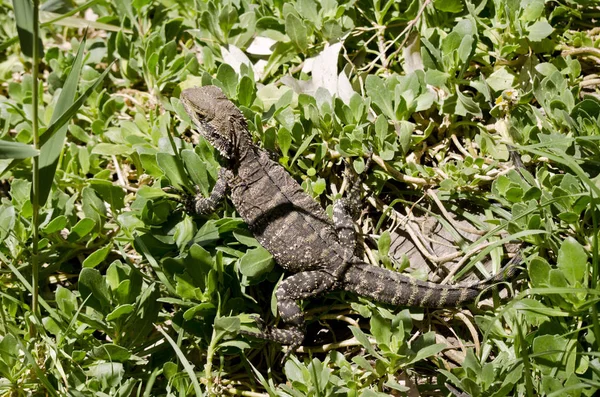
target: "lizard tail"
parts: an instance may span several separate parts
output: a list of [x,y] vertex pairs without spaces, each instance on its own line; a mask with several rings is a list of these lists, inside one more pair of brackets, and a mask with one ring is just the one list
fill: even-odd
[[474,300],[485,290],[494,288],[494,284],[508,280],[514,276],[518,270],[517,266],[523,259],[517,253],[497,274],[485,280],[469,285],[451,285],[426,282],[389,270],[368,264],[363,262],[354,264],[347,269],[340,284],[342,289],[377,301],[395,305],[437,308],[442,307],[456,307]]

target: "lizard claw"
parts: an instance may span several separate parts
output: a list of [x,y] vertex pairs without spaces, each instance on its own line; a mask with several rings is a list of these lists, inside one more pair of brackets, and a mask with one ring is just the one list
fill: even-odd
[[257,314],[251,314],[249,317],[253,320],[261,332],[264,332],[266,328],[266,326],[264,320]]

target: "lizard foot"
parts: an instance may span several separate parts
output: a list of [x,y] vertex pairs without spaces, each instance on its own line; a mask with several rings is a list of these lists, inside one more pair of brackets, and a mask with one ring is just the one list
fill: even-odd
[[200,195],[200,191],[197,186],[195,187],[196,193],[194,194],[188,192],[184,190],[177,188],[173,186],[168,186],[161,189],[167,194],[178,195],[170,198],[180,204],[185,213],[195,213],[196,200],[196,196]]
[[295,352],[297,348],[301,346],[304,339],[305,333],[302,329],[295,327],[289,327],[285,329],[267,327],[259,316],[253,316],[259,329],[259,332],[254,332],[242,330],[239,331],[240,334],[250,336],[275,342],[289,346],[282,359],[282,363],[288,358],[291,353]]

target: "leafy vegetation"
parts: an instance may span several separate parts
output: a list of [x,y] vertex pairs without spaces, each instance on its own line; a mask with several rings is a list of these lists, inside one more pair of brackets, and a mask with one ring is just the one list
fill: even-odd
[[[467,393],[471,396],[592,396],[600,387],[600,322],[598,318],[600,157],[600,28],[594,27],[600,8],[596,1],[493,0],[336,1],[152,0],[78,2],[54,0],[29,2],[0,0],[0,175],[2,183],[0,210],[0,336],[0,394],[5,395],[63,395],[168,396],[199,395],[366,396]],[[370,262],[426,279],[441,274],[451,281],[475,270],[488,276],[487,261],[498,271],[509,241],[522,240],[525,259],[523,276],[512,286],[513,294],[454,311],[390,307],[338,292],[305,303],[310,327],[306,345],[280,365],[281,346],[238,334],[255,328],[255,314],[277,326],[273,291],[284,274],[251,235],[229,202],[211,216],[191,218],[162,188],[172,185],[208,194],[216,178],[220,160],[213,148],[195,134],[178,98],[183,88],[215,83],[242,109],[256,142],[273,153],[309,194],[328,208],[346,187],[342,177],[347,163],[362,174],[369,151],[376,165],[366,172],[363,227],[365,256]],[[398,254],[397,227],[408,232],[408,242],[434,269],[416,266],[415,254]],[[440,254],[440,235],[418,227],[425,215],[442,226],[452,251]]]

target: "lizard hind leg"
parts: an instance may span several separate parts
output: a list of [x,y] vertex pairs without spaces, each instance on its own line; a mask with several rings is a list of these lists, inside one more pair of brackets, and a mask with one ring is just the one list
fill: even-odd
[[371,156],[369,156],[362,174],[357,174],[349,171],[349,166],[346,164],[346,174],[345,178],[350,181],[349,183],[350,187],[347,192],[346,196],[336,201],[333,206],[333,220],[339,240],[346,251],[346,259],[357,253],[357,239],[355,229],[355,221],[360,213],[361,203],[361,199],[360,195],[363,180],[371,164]]
[[249,334],[257,337],[281,343],[281,344],[290,345],[284,359],[292,352],[301,345],[304,339],[306,326],[303,312],[297,302],[300,299],[304,299],[316,296],[333,288],[335,284],[335,280],[333,276],[323,271],[308,271],[295,274],[287,278],[281,283],[276,292],[277,304],[279,315],[286,325],[286,328],[281,329],[277,328],[266,328],[257,334]]

